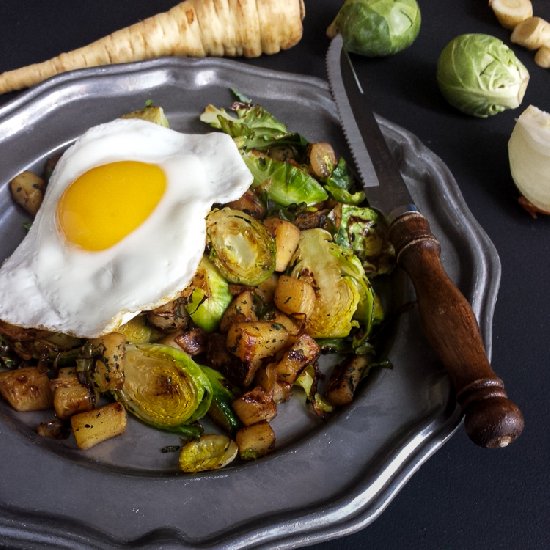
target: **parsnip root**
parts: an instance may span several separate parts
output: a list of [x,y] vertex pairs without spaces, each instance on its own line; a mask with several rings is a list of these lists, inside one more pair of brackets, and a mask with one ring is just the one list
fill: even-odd
[[510,38],[512,42],[533,50],[538,49],[544,46],[550,47],[550,23],[539,17],[530,17],[515,27]]
[[550,46],[541,46],[537,51],[534,57],[534,60],[537,65],[543,68],[550,68]]
[[302,38],[302,21],[305,15],[304,0],[185,0],[171,9],[113,33],[90,44],[40,63],[34,64],[0,74],[0,93],[29,87],[58,74],[76,69],[144,60],[164,56],[234,56],[257,57],[263,54],[273,54],[296,44]]
[[530,0],[489,0],[489,5],[492,9],[498,21],[504,28],[511,29],[523,21],[533,16],[533,8]]

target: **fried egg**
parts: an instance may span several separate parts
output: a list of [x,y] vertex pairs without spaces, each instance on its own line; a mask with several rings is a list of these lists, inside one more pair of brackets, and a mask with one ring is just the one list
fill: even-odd
[[183,134],[146,121],[119,119],[94,127],[81,136],[62,156],[51,177],[44,200],[26,237],[0,268],[0,319],[12,324],[61,332],[81,337],[95,337],[115,330],[142,311],[153,309],[175,298],[190,282],[203,254],[206,240],[205,218],[214,203],[224,203],[239,198],[252,182],[252,177],[231,138],[224,133]]

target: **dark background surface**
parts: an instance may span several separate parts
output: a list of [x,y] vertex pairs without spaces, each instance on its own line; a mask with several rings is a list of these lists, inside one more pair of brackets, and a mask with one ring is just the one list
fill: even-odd
[[[550,72],[534,65],[532,52],[513,45],[514,51],[530,71],[531,79],[521,108],[484,120],[467,117],[449,107],[438,92],[434,74],[439,52],[450,39],[461,33],[478,32],[492,34],[509,43],[509,32],[501,28],[484,0],[419,0],[423,18],[420,36],[409,49],[391,58],[356,60],[358,71],[367,83],[376,111],[414,133],[444,161],[453,173],[472,212],[496,246],[502,262],[502,280],[494,319],[493,338],[493,366],[506,383],[510,396],[522,407],[527,427],[519,440],[507,449],[487,450],[475,447],[461,430],[422,467],[376,521],[358,533],[314,546],[317,550],[368,549],[550,549],[550,439],[548,426],[550,415],[550,365],[548,346],[550,339],[550,282],[550,218],[532,219],[517,205],[517,194],[509,173],[507,143],[516,118],[529,103],[550,112]],[[98,0],[91,2],[68,0],[1,0],[0,5],[0,71],[39,61],[82,45],[133,22],[176,5],[174,0]],[[274,56],[245,61],[252,64],[325,78],[324,58],[328,42],[324,31],[342,4],[333,0],[306,0],[305,31],[300,45]],[[533,0],[535,14],[550,20],[550,1]],[[0,104],[18,95],[8,94],[0,98]]]

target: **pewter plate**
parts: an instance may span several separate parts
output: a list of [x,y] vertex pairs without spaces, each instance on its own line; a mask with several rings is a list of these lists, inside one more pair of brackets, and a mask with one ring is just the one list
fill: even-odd
[[[256,548],[295,548],[353,532],[375,520],[419,466],[449,438],[461,421],[448,380],[422,336],[415,309],[400,318],[389,352],[395,368],[378,372],[361,390],[353,404],[324,423],[311,418],[297,399],[282,406],[274,426],[278,437],[278,449],[267,458],[202,475],[188,476],[176,472],[177,453],[160,453],[165,444],[175,443],[174,438],[131,421],[128,432],[85,453],[77,451],[72,444],[47,441],[33,434],[34,415],[13,413],[5,403],[0,403],[0,465],[0,539],[11,548]],[[0,258],[8,257],[23,237],[24,216],[11,204],[7,182],[24,168],[38,168],[51,153],[62,149],[87,128],[143,106],[148,99],[164,107],[174,129],[189,132],[206,132],[197,117],[207,103],[229,106],[231,87],[253,98],[312,141],[330,141],[342,155],[347,153],[334,106],[324,80],[265,70],[226,60],[161,59],[149,62],[80,71],[58,77],[26,93],[0,109]],[[443,264],[471,303],[490,353],[491,325],[500,275],[500,262],[493,246],[468,209],[450,172],[415,136],[386,120],[379,121],[415,201],[428,218],[442,244]],[[402,300],[412,299],[411,289],[401,276],[395,286]]]

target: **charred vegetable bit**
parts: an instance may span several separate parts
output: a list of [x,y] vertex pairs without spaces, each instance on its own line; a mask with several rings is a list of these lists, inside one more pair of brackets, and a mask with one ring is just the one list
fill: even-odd
[[334,237],[335,242],[351,250],[362,262],[366,272],[370,275],[379,275],[388,273],[393,268],[395,261],[393,248],[387,238],[387,228],[383,217],[374,210],[369,208],[342,204],[340,208],[338,229]]
[[70,436],[71,432],[70,422],[63,421],[58,419],[54,419],[45,422],[41,422],[36,429],[37,434],[43,437],[54,439],[62,440],[66,439]]
[[232,388],[228,380],[218,371],[206,366],[200,366],[208,378],[212,388],[212,399],[208,414],[214,421],[218,425],[230,434],[234,434],[240,426],[240,422],[232,406],[232,404],[236,396],[236,390]]
[[20,362],[15,356],[5,338],[0,334],[0,368],[11,369],[17,368]]
[[[328,142],[312,142],[291,130],[266,109],[235,91],[237,100],[229,110],[209,105],[200,119],[231,136],[254,177],[253,185],[236,201],[214,205],[206,218],[206,247],[194,275],[174,299],[154,309],[144,311],[113,332],[90,339],[79,339],[68,335],[10,325],[0,320],[0,369],[0,395],[17,411],[53,410],[56,418],[43,421],[36,430],[45,437],[62,438],[71,433],[77,448],[87,449],[124,433],[129,415],[149,426],[172,434],[176,444],[163,446],[162,453],[177,452],[172,465],[187,474],[219,469],[235,461],[257,459],[274,450],[277,436],[270,422],[284,418],[279,409],[296,393],[314,418],[325,418],[336,408],[351,402],[360,383],[375,366],[385,366],[378,349],[386,321],[380,297],[371,279],[390,272],[395,262],[393,250],[388,243],[384,219],[367,205],[353,173]],[[163,109],[148,105],[145,109],[125,115],[168,125]],[[341,354],[341,363],[331,369],[322,362],[321,354]],[[24,180],[36,181],[24,175],[17,198],[21,200]],[[213,430],[224,433],[204,433],[209,423]],[[48,163],[47,172],[52,170],[57,158]]]
[[318,364],[317,361],[307,366],[300,374],[294,383],[294,387],[301,387],[304,391],[306,396],[306,400],[310,405],[312,410],[317,416],[324,417],[333,412],[334,408],[332,404],[322,395],[318,391],[318,384],[320,376]]

